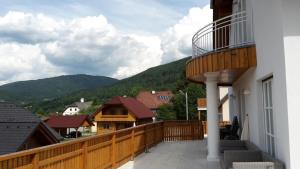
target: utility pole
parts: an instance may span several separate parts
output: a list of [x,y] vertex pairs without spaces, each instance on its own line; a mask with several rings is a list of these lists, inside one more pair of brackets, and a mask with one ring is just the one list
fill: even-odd
[[186,102],[186,120],[188,121],[189,120],[188,113],[188,96],[187,92],[185,92]]
[[186,120],[188,121],[189,120],[188,113],[189,109],[188,111],[188,93],[186,92],[181,91],[183,90],[179,90],[180,94],[185,95],[186,105]]

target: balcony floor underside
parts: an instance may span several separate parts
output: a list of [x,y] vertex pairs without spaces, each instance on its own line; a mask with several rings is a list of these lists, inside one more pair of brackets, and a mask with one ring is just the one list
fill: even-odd
[[192,141],[170,142],[165,142],[161,143],[154,147],[149,150],[149,153],[144,153],[135,158],[134,161],[130,161],[119,168],[120,169],[156,169],[160,168],[167,169],[220,169],[219,162],[208,162],[206,159],[207,153],[207,149],[206,140],[200,141]]
[[205,76],[206,73],[215,72],[219,72],[220,74],[218,81],[218,85],[230,85],[234,83],[244,72],[251,68],[256,66],[256,49],[255,45],[248,45],[234,48],[230,48],[214,52],[208,53],[202,56],[196,57],[187,62],[186,69],[186,77],[191,81],[198,83],[204,83],[206,79]]

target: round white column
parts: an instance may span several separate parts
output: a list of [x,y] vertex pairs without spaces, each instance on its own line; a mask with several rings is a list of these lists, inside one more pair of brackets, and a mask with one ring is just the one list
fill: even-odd
[[210,161],[218,161],[219,159],[219,139],[220,141],[219,133],[219,129],[218,120],[219,122],[218,115],[218,91],[217,80],[219,73],[218,73],[212,72],[214,73],[206,73],[205,75],[206,79],[206,83],[207,111],[207,119],[208,137],[207,141],[208,145],[208,153],[207,160]]

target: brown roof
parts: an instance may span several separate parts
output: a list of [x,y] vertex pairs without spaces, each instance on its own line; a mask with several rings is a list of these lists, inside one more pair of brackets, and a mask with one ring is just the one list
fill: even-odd
[[74,115],[70,116],[52,116],[44,122],[47,124],[47,125],[53,128],[76,128],[81,127],[84,123],[85,121],[89,123],[90,127],[91,126],[93,125],[91,121],[89,120],[89,116],[87,115]]
[[137,100],[138,100],[148,107],[148,108],[152,109],[156,109],[160,106],[166,104],[170,104],[171,99],[173,96],[172,92],[170,91],[159,91],[152,94],[152,92],[146,91],[142,91],[136,96]]
[[128,97],[124,97],[118,96],[111,99],[111,100],[106,103],[99,109],[94,114],[94,116],[100,112],[101,110],[106,108],[110,106],[118,105],[122,105],[126,108],[131,112],[132,112],[134,116],[138,119],[152,118],[153,117],[154,117],[153,111],[152,113],[150,109],[149,109],[142,103],[136,99],[134,98]]

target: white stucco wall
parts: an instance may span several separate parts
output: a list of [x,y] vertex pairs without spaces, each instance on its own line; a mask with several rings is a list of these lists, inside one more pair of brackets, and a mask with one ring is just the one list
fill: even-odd
[[[235,102],[233,110],[234,114],[240,116],[239,103],[238,97],[246,90],[250,91],[250,93],[246,95],[244,95],[245,100],[244,111],[245,109],[245,114],[248,114],[249,119],[250,135],[251,142],[252,142],[258,146],[262,149],[264,149],[264,145],[263,145],[261,140],[260,139],[260,129],[264,128],[263,121],[261,120],[263,116],[262,112],[259,110],[258,101],[257,101],[259,93],[258,94],[255,74],[256,76],[256,68],[252,68],[245,73],[243,75],[233,86],[233,101]],[[240,124],[243,125],[243,121],[240,121]]]
[[300,114],[299,108],[300,98],[299,99],[300,91],[300,80],[299,76],[300,70],[300,55],[299,51],[300,47],[300,0],[282,0],[283,26],[283,35],[284,49],[286,74],[286,81],[287,103],[288,121],[289,137],[290,157],[290,169],[296,169],[300,168],[300,136],[299,132],[300,128],[300,122],[299,124]]
[[[233,86],[234,96],[238,95],[240,91],[249,90],[250,94],[245,95],[245,112],[249,114],[250,124],[250,133],[251,141],[258,145],[261,149],[265,149],[265,142],[264,125],[262,103],[262,80],[273,75],[273,103],[275,127],[276,145],[276,157],[284,162],[287,169],[296,169],[300,168],[300,137],[299,133],[300,125],[299,121],[300,117],[299,108],[300,80],[299,76],[300,70],[300,55],[298,51],[300,48],[300,1],[294,0],[248,0],[246,4],[252,4],[253,10],[254,33],[256,46],[257,58],[257,67],[247,71],[241,78],[237,80]],[[238,112],[238,106],[236,97],[234,97],[235,107],[233,111]]]

